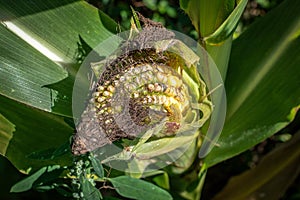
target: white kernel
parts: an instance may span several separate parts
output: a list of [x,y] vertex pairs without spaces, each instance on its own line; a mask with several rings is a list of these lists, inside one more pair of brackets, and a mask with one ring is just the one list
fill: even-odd
[[121,76],[119,80],[122,82],[125,81],[125,77],[123,76]]
[[153,91],[154,89],[154,85],[152,84],[148,84],[148,90]]
[[136,92],[134,92],[133,95],[134,98],[138,98],[139,96],[140,95]]
[[148,102],[149,103],[153,102],[152,101],[152,97],[151,96],[147,96]]

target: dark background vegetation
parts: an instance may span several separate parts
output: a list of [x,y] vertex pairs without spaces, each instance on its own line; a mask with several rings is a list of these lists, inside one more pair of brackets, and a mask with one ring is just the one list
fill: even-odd
[[[166,27],[186,34],[198,40],[197,35],[187,15],[180,9],[178,0],[153,0],[133,1],[111,0],[86,0],[91,4],[105,12],[121,26],[125,29],[130,29],[131,6],[145,16],[155,21],[161,22]],[[223,162],[209,169],[204,186],[202,194],[202,199],[209,200],[222,189],[230,178],[256,166],[260,159],[278,145],[283,142],[300,129],[300,114],[298,113],[294,122],[284,129],[270,138],[238,156]],[[45,193],[40,193],[35,191],[31,191],[22,193],[14,194],[9,193],[10,187],[21,179],[25,177],[12,166],[6,158],[0,156],[0,199],[7,200],[12,199],[16,200],[35,199],[66,199],[58,194],[54,191]],[[282,2],[284,0],[250,0],[243,15],[235,35],[236,37],[250,25]],[[288,190],[282,199],[295,200],[300,198],[300,177],[298,177],[292,186]]]

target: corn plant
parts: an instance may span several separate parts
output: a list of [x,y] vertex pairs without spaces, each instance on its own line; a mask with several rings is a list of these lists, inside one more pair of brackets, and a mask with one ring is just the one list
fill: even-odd
[[[248,0],[180,0],[180,8],[190,19],[197,34],[197,42],[182,35],[183,40],[178,40],[176,31],[172,31],[132,10],[130,29],[126,31],[108,15],[85,1],[76,0],[50,1],[16,1],[0,0],[0,153],[9,160],[18,171],[27,176],[10,188],[12,193],[34,190],[41,192],[55,190],[64,197],[79,199],[200,199],[203,185],[211,180],[205,179],[210,168],[242,153],[282,130],[293,121],[299,108],[300,96],[300,45],[299,34],[300,27],[299,0],[285,0],[280,5],[252,24],[235,39],[234,34]],[[215,195],[213,199],[279,199],[299,174],[299,132],[264,157],[257,167],[231,179],[221,192]],[[125,110],[132,116],[135,126],[127,121]],[[225,104],[225,90],[227,99],[227,112]],[[183,42],[193,41],[190,46]]]

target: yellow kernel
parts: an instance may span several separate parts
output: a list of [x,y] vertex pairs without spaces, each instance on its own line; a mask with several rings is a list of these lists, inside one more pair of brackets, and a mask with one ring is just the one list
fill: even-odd
[[168,85],[176,87],[179,83],[179,79],[177,77],[173,76],[169,76],[168,79],[168,84],[167,82]]
[[107,88],[108,91],[112,93],[116,90],[115,89],[112,85],[109,85]]
[[159,104],[164,104],[165,100],[166,102],[167,97],[163,95],[159,95],[161,96],[158,96]]
[[97,99],[98,102],[102,102],[106,99],[104,97],[100,96],[101,97],[97,98]]
[[103,94],[103,96],[107,96],[105,97],[111,96],[111,93],[108,91],[104,91]]
[[99,87],[98,85],[98,91],[103,91],[105,88],[104,87],[100,85]]
[[99,92],[94,92],[93,95],[95,97],[97,97],[101,95],[101,93]]

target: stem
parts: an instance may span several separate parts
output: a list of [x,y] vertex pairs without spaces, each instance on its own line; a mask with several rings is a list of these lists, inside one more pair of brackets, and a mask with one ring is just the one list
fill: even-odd
[[220,45],[216,46],[217,45],[212,45],[206,44],[206,46],[205,46],[207,51],[214,61],[218,68],[220,73],[223,80],[224,81],[225,81],[230,55],[232,43],[232,39],[231,37],[227,39],[226,38],[225,42]]

